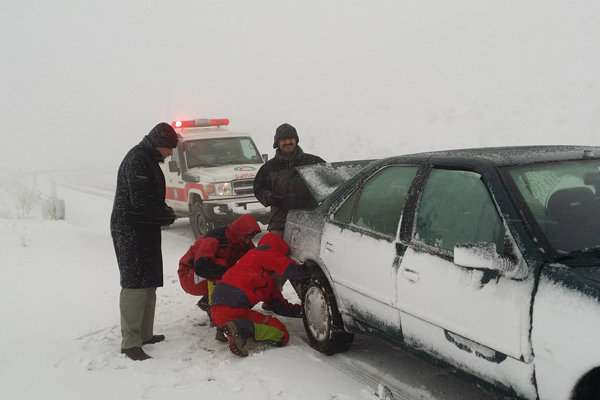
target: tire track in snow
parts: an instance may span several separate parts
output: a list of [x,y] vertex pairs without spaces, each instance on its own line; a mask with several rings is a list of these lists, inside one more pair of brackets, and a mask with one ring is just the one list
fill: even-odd
[[[464,375],[457,375],[451,367],[444,367],[418,357],[400,348],[391,346],[373,337],[365,335],[357,335],[351,348],[346,352],[328,356],[310,348],[311,355],[325,362],[372,389],[374,393],[383,399],[391,399],[381,390],[383,386],[388,388],[394,400],[502,400],[513,399],[508,395],[493,391],[479,385],[477,380],[465,379]],[[310,347],[307,336],[297,333],[303,341]]]
[[[429,399],[434,400],[435,398],[430,396],[428,392],[415,389],[409,390],[403,387],[402,383],[384,373],[383,375],[376,375],[377,370],[368,366],[361,362],[357,362],[347,355],[338,353],[332,356],[329,356],[312,349],[311,356],[315,357],[323,361],[354,379],[373,389],[374,393],[380,392],[381,384],[389,389],[392,395],[394,400],[406,400]],[[308,345],[310,344],[304,336],[303,341]],[[367,370],[374,370],[371,373]],[[417,391],[421,392],[419,394],[415,393]]]

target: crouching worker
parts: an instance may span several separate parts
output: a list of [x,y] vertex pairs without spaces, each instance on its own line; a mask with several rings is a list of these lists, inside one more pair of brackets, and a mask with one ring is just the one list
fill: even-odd
[[252,338],[256,341],[266,341],[274,345],[283,346],[289,342],[289,334],[284,324],[275,317],[252,310],[253,306],[262,301],[270,305],[273,312],[283,316],[299,318],[302,314],[300,305],[290,304],[282,295],[276,284],[276,275],[294,282],[302,282],[309,278],[308,272],[288,257],[289,245],[276,233],[267,233],[259,242],[257,247],[246,254],[230,269],[225,273],[220,281],[216,283],[212,297],[211,317],[214,323],[219,327],[223,328],[231,350],[234,354],[244,357],[249,353],[245,346],[247,338]]
[[[214,229],[199,237],[180,260],[178,271],[180,283],[185,292],[195,296],[204,296],[198,301],[198,306],[210,315],[211,294],[215,281],[219,280],[228,269],[232,266],[247,252],[255,247],[252,241],[253,237],[262,231],[256,220],[251,214],[244,214],[227,226]],[[215,339],[225,341],[222,331],[218,330]]]

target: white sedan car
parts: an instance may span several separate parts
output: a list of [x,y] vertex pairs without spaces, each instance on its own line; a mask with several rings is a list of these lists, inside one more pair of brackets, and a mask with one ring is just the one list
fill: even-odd
[[[284,231],[294,257],[311,268],[312,278],[302,289],[305,328],[312,346],[327,355],[349,349],[354,333],[368,332],[420,354],[444,362],[524,399],[600,399],[600,166],[600,147],[546,146],[457,150],[408,155],[371,162],[357,172],[350,166],[317,165],[299,169],[320,205],[314,210],[291,210]],[[341,171],[351,178],[339,180]]]

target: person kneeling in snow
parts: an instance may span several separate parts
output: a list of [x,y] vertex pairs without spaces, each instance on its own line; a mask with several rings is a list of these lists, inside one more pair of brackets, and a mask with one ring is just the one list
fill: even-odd
[[285,346],[289,340],[289,334],[284,324],[274,317],[252,310],[253,306],[262,301],[270,305],[273,312],[283,316],[299,318],[302,314],[300,305],[289,303],[283,296],[277,286],[275,277],[279,276],[292,282],[302,282],[309,278],[309,272],[288,257],[289,245],[276,233],[269,233],[262,237],[255,249],[251,250],[223,275],[222,279],[216,283],[212,296],[211,314],[213,322],[224,330],[231,350],[234,354],[244,357],[249,354],[245,346],[246,339],[252,338],[256,341],[265,341],[278,346]]
[[[227,226],[214,229],[199,237],[180,260],[178,271],[180,283],[185,292],[197,296],[203,296],[198,303],[198,307],[210,314],[211,295],[215,282],[247,252],[255,247],[252,241],[253,237],[262,231],[256,220],[251,214],[244,214]],[[222,331],[218,329],[215,338],[222,341],[227,341]]]

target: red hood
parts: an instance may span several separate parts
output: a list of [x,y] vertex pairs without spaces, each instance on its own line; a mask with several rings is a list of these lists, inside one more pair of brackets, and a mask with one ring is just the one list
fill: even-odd
[[243,241],[245,235],[252,234],[256,234],[262,232],[256,220],[252,215],[248,214],[244,214],[238,218],[229,225],[226,230],[226,236],[229,243],[234,246],[243,246],[244,242]]
[[287,243],[278,235],[274,233],[267,233],[259,240],[258,246],[267,245],[277,252],[283,255],[287,255],[290,249]]

